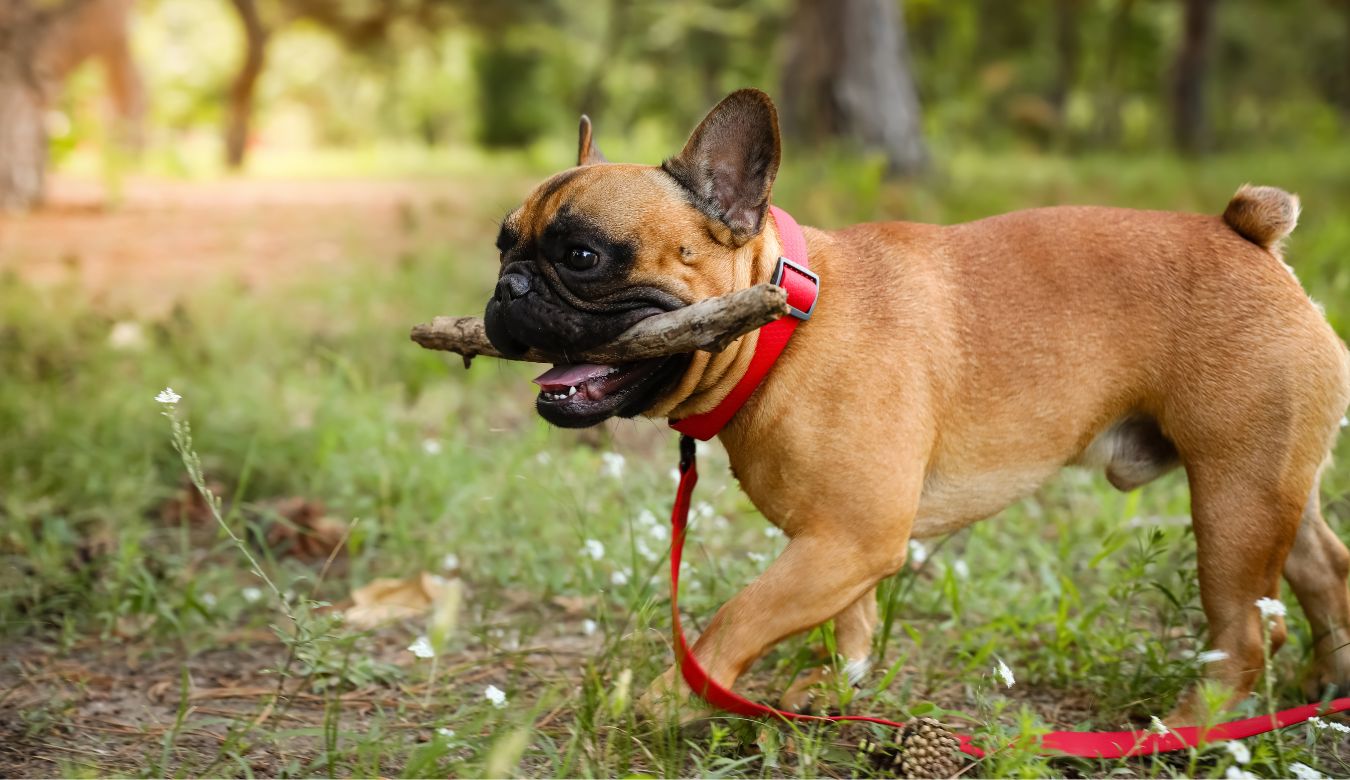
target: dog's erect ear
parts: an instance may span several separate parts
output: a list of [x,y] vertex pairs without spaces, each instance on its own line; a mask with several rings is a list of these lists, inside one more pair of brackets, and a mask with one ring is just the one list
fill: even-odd
[[693,195],[694,202],[705,213],[727,226],[734,244],[741,245],[760,232],[769,203],[770,193],[779,165],[781,153],[776,110],[769,96],[756,89],[742,89],[731,94],[714,107],[694,131],[680,154],[667,160],[662,167]]
[[580,116],[577,166],[609,162],[593,143],[593,130],[591,121],[586,114]]

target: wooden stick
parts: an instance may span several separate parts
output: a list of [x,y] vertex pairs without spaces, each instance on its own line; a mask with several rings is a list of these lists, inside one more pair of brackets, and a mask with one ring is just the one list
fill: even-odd
[[[607,345],[568,357],[551,356],[533,349],[517,359],[528,362],[589,362],[605,364],[625,363],[695,351],[719,352],[743,335],[785,315],[788,311],[786,290],[776,285],[761,284],[727,295],[707,299],[673,311],[652,316],[637,323]],[[482,318],[473,317],[435,317],[432,322],[418,325],[412,329],[411,340],[428,349],[455,352],[464,357],[466,368],[474,356],[505,358],[487,339]]]

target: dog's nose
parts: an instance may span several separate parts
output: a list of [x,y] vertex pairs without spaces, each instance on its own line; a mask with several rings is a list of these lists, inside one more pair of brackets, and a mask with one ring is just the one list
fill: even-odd
[[502,303],[508,303],[525,295],[529,290],[530,284],[527,276],[517,273],[510,273],[502,276],[496,285],[495,298]]

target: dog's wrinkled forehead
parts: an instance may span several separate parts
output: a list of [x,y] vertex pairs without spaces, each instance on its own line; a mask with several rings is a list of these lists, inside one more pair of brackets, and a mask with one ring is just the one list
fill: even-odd
[[544,181],[513,211],[503,220],[497,243],[505,261],[528,258],[517,256],[523,252],[541,250],[546,245],[559,243],[607,250],[626,247],[631,253],[661,230],[652,218],[688,219],[690,208],[682,189],[661,169],[642,165],[605,163],[568,169]]

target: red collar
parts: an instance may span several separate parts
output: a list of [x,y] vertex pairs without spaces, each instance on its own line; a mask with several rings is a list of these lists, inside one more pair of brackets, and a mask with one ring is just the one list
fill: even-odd
[[706,441],[716,436],[742,407],[762,382],[787,344],[793,332],[800,323],[810,318],[818,299],[820,284],[818,276],[809,270],[806,242],[800,226],[788,213],[775,206],[770,206],[770,212],[775,223],[784,255],[778,259],[771,282],[787,289],[790,314],[760,328],[754,354],[745,373],[725,398],[710,411],[672,422],[671,427],[682,434]]

